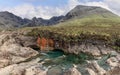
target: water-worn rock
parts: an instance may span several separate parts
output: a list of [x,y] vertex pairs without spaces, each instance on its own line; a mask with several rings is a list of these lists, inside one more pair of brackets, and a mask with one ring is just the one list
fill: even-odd
[[111,67],[112,68],[116,67],[117,65],[118,67],[119,61],[116,59],[118,58],[112,57],[108,59],[107,62]]
[[25,47],[37,48],[37,44],[36,40],[38,40],[34,37],[30,36],[19,35],[15,37],[17,37],[17,42],[18,42],[24,46]]
[[116,57],[119,62],[120,62],[120,55],[119,53]]
[[12,34],[4,34],[0,35],[0,45],[1,43],[0,48],[0,68],[4,67],[8,65],[17,63],[23,61],[25,61],[27,59],[33,57],[31,56],[35,56],[39,53],[38,52],[34,50],[29,47],[25,47],[21,45],[21,44],[16,41],[17,40],[14,36],[14,34],[10,33]]
[[41,63],[38,63],[39,60],[33,60],[35,61],[26,62],[18,64],[14,64],[6,67],[5,68],[1,68],[0,71],[0,75],[46,75],[46,71],[42,70],[41,67],[42,66]]
[[107,72],[102,68],[100,67],[96,61],[91,61],[89,64],[89,68],[90,68],[98,75],[103,75]]
[[85,49],[85,50],[82,51],[82,52],[90,54],[94,56],[100,56],[101,54],[99,50],[96,46],[92,45],[88,45]]
[[10,38],[8,37],[10,36],[6,35],[2,34],[4,35],[0,35],[0,46],[4,44],[4,42],[8,40]]
[[75,68],[71,68],[62,75],[81,75],[81,73],[74,67]]
[[[103,45],[99,45],[99,44],[98,45],[96,44],[96,45],[93,45],[93,44],[88,42],[88,44],[85,44],[84,42],[82,44],[77,44],[76,42],[75,44],[67,44],[68,45],[67,48],[65,48],[59,45],[59,43],[56,44],[58,45],[57,48],[59,48],[60,47],[61,50],[61,47],[62,47],[62,48],[66,53],[73,53],[76,54],[76,55],[79,54],[80,52],[87,53],[87,54],[90,54],[94,56],[100,56],[105,54],[110,54],[111,51],[114,51],[110,48]],[[58,46],[60,46],[58,47]]]
[[120,67],[115,67],[115,68],[110,70],[105,73],[105,75],[120,75]]
[[75,45],[77,44],[73,45],[70,45],[69,48],[64,52],[70,53],[79,54],[81,52],[93,55],[94,56],[100,56],[101,54],[98,48],[96,48],[98,47],[90,44],[86,45],[87,44]]
[[0,69],[0,75],[10,75],[12,71],[16,66],[17,68],[17,64],[13,64],[15,65],[11,65],[4,68]]
[[49,68],[47,74],[48,75],[54,75],[52,74],[57,75],[61,75],[63,71],[62,71],[61,67],[57,66],[56,66]]
[[27,69],[26,70],[25,75],[48,75],[46,74],[47,72],[43,70],[37,65],[35,66],[33,66]]
[[92,69],[88,68],[85,69],[88,71],[89,75],[97,75]]

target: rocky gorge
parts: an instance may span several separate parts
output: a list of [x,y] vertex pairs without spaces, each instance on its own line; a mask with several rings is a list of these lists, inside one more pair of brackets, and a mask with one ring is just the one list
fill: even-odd
[[[102,43],[104,42],[99,42],[97,41],[94,45],[94,42],[88,41],[85,43],[83,42],[79,44],[74,44],[74,42],[70,44],[66,43],[62,44],[61,43],[60,41],[54,41],[56,40],[52,38],[54,42],[54,45],[45,45],[44,49],[41,51],[40,51],[38,46],[37,45],[37,37],[35,36],[31,36],[25,35],[29,33],[28,32],[6,31],[2,31],[0,34],[0,75],[120,75],[120,53],[109,47],[105,46],[106,45]],[[51,49],[55,49],[55,50],[49,51],[47,51]],[[60,49],[60,52],[59,50],[57,51],[56,49]],[[45,50],[46,50],[46,52],[42,51]]]

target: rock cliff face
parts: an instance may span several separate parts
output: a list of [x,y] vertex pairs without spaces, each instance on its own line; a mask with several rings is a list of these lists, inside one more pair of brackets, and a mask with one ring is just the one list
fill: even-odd
[[80,54],[81,52],[91,54],[89,55],[98,56],[108,54],[112,51],[114,50],[109,47],[105,46],[105,44],[104,43],[100,41],[96,41],[96,43],[92,42],[94,41],[91,41],[87,40],[89,41],[74,42],[70,41],[72,42],[58,41],[53,39],[41,38],[38,37],[37,42],[38,45],[41,50],[47,50],[45,51],[55,49],[60,49],[67,53]]

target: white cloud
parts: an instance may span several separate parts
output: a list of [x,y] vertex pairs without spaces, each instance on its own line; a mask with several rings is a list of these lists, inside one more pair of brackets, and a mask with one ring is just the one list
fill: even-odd
[[115,13],[119,15],[120,15],[120,0],[104,0],[104,4],[105,2],[107,6],[108,5],[109,8]]
[[23,18],[29,18],[30,19],[34,17],[41,17],[47,19],[48,19],[54,16],[64,15],[73,8],[77,5],[79,4],[78,0],[69,0],[68,4],[66,5],[61,6],[59,7],[55,7],[41,6],[34,6],[31,4],[25,4],[17,6],[13,8],[9,8],[9,7],[3,9],[2,11],[6,11],[6,10],[15,14],[16,15],[21,16]]
[[30,19],[34,17],[41,17],[47,19],[53,17],[51,16],[56,16],[61,15],[65,13],[65,9],[67,8],[59,7],[53,7],[43,6],[45,7],[41,6],[36,6],[36,7],[30,4],[22,4],[24,5],[17,6],[13,8],[6,8],[1,11],[6,11],[6,10],[15,14],[16,15],[21,16],[23,18],[30,18]]
[[83,5],[94,6],[100,6],[101,7],[109,10],[112,11],[112,12],[117,14],[120,15],[120,0],[107,0],[99,1],[95,1],[85,0],[87,1],[83,3],[81,2],[79,3]]
[[105,3],[101,2],[88,2],[83,4],[84,5],[93,6],[97,6],[110,10],[109,8]]
[[[30,19],[34,17],[41,17],[47,19],[52,18],[50,17],[55,16],[64,15],[77,5],[81,4],[82,5],[95,6],[99,6],[105,8],[114,12],[120,15],[120,7],[119,9],[120,4],[120,0],[106,0],[97,2],[93,1],[93,2],[85,0],[87,1],[85,2],[80,1],[82,0],[68,0],[68,4],[57,7],[43,6],[34,6],[31,4],[25,4],[14,7],[13,8],[7,7],[4,9],[1,10],[5,11],[6,11],[6,10],[15,14],[16,15],[21,16],[23,18],[30,18]],[[27,0],[30,1],[35,1],[33,0]]]
[[80,4],[79,0],[69,0],[68,3],[68,5],[67,5],[69,9],[73,9],[75,6]]
[[91,2],[90,1],[85,3],[80,3],[84,5],[95,6],[99,6],[109,10],[112,11],[112,12],[117,14],[120,15],[120,0],[105,0],[101,1],[97,1],[99,2],[95,1]]

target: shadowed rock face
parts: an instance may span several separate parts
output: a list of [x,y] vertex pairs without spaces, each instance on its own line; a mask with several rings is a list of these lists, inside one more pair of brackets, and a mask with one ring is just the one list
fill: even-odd
[[29,26],[27,27],[36,26],[41,26],[42,25],[43,26],[48,25],[52,25],[58,23],[59,23],[59,21],[65,16],[52,17],[51,19],[47,20],[40,18],[36,18],[35,16],[32,20],[26,19],[28,18],[22,19],[22,18],[11,13],[6,11],[2,12],[0,12],[0,27],[3,28],[13,28],[20,27],[24,27]]
[[29,22],[29,20],[27,19],[22,19],[22,18],[15,15],[6,11],[4,12],[0,12],[0,27],[3,28],[7,28],[20,27],[25,24]]
[[[64,51],[66,53],[72,53],[77,55],[81,53],[82,51],[82,53],[86,53],[94,56],[98,56],[111,53],[112,50],[113,52],[113,49],[112,49],[106,45],[106,43],[102,40],[103,41],[99,40],[94,40],[88,39],[84,40],[86,39],[79,41],[81,40],[76,41],[70,40],[71,41],[67,41],[58,37],[56,37],[55,38],[54,33],[50,33],[49,35],[45,35],[44,37],[44,35],[40,37],[34,36],[27,36],[26,34],[27,34],[29,33],[25,33],[25,34],[24,36],[22,30],[19,34],[19,32],[15,34],[14,35],[16,39],[17,43],[18,43],[22,46],[24,47],[28,47],[39,50],[39,49],[45,51],[53,50],[56,49],[60,49]],[[46,32],[43,33],[47,34]],[[52,36],[49,36],[50,35]]]
[[57,17],[53,17],[47,20],[40,18],[35,18],[37,17],[32,18],[31,22],[25,25],[28,26],[29,28],[29,26],[33,27],[34,26],[47,26],[56,24],[62,21],[60,20],[65,17],[63,16],[59,16]]
[[69,42],[61,41],[57,41],[53,39],[41,38],[38,37],[37,42],[38,45],[40,49],[44,51],[44,50],[48,51],[49,50],[57,49],[61,49],[65,52],[67,53],[80,54],[81,52],[90,54],[94,56],[98,56],[106,54],[109,54],[112,50],[113,52],[113,50],[106,46],[101,42],[99,42],[95,44],[94,45],[92,41],[90,42],[91,41],[85,42],[83,41],[79,42],[75,43],[77,42]]
[[120,47],[120,39],[118,40],[116,40],[115,44]]

